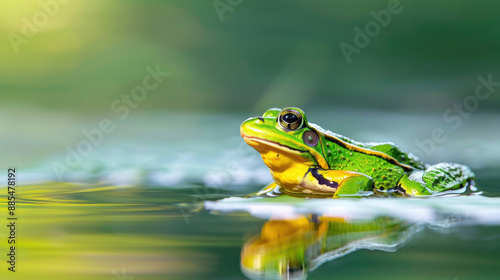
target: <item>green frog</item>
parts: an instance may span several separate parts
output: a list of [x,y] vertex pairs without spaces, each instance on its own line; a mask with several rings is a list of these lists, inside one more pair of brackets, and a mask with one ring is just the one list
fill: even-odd
[[241,124],[240,131],[244,141],[260,153],[264,162],[269,168],[274,181],[256,194],[260,195],[278,190],[283,193],[294,195],[338,197],[344,195],[356,195],[368,191],[375,193],[405,196],[426,196],[466,188],[474,185],[475,176],[469,167],[454,163],[440,163],[433,165],[424,164],[417,156],[407,152],[390,142],[376,143],[362,143],[324,129],[308,121],[303,111],[298,108],[290,107],[283,109],[273,108],[268,110],[260,117],[249,118]]

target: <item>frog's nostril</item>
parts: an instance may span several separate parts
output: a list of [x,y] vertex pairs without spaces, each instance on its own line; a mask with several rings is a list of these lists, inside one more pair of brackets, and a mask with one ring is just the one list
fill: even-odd
[[256,117],[263,122],[264,122],[264,118],[262,117]]

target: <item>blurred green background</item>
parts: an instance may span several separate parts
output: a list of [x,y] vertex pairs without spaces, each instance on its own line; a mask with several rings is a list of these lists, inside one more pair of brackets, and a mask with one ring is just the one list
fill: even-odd
[[[35,14],[43,10],[38,0],[4,1],[0,4],[0,31],[4,37],[0,42],[0,102],[3,106],[26,108],[33,106],[45,109],[96,114],[109,114],[111,102],[140,83],[145,74],[145,66],[158,64],[172,76],[139,105],[138,109],[186,111],[233,112],[242,110],[260,112],[266,108],[293,105],[304,107],[323,106],[333,110],[337,108],[366,107],[387,110],[442,112],[474,92],[479,75],[493,74],[493,80],[500,80],[500,26],[497,13],[500,3],[489,1],[401,1],[402,12],[392,15],[390,23],[358,54],[353,54],[351,63],[347,63],[339,46],[342,41],[352,45],[356,27],[363,29],[373,18],[369,11],[387,9],[388,1],[226,1],[115,1],[73,1],[57,2],[57,10],[35,34],[19,45],[17,55],[8,34],[22,35],[26,25],[25,18],[32,23],[45,22]],[[480,105],[480,110],[499,110],[500,96],[496,94]],[[219,15],[213,3],[236,4]]]

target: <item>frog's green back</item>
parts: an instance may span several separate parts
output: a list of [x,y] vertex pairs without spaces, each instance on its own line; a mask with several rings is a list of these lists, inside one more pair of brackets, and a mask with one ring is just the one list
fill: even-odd
[[336,138],[346,143],[363,148],[372,150],[384,153],[392,157],[402,164],[408,165],[417,169],[425,169],[425,164],[415,155],[411,153],[407,152],[395,144],[391,142],[373,142],[365,143],[356,141],[339,134],[324,129],[320,127],[315,124],[310,123],[311,126],[325,134],[331,137]]
[[390,142],[376,143],[364,143],[366,148],[382,152],[387,154],[396,159],[398,162],[409,165],[418,169],[425,169],[425,164],[415,155],[411,153],[407,152],[395,144]]

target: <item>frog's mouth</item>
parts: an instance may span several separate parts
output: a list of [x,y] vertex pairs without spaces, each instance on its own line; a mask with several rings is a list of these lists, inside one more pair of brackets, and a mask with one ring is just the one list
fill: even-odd
[[310,165],[318,165],[324,168],[328,168],[326,161],[319,161],[316,156],[307,151],[292,148],[288,146],[283,145],[277,142],[272,141],[253,136],[250,136],[242,134],[244,141],[249,145],[258,151],[259,153],[263,154],[271,149],[275,149],[280,151],[291,156],[291,158],[297,158],[305,164]]
[[294,155],[300,156],[308,152],[292,148],[281,144],[277,142],[272,141],[256,137],[242,135],[243,138],[246,143],[260,152],[261,152],[262,148],[263,145],[273,147],[279,150],[290,153]]

